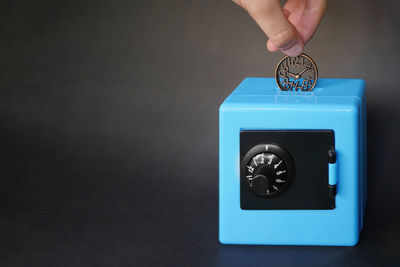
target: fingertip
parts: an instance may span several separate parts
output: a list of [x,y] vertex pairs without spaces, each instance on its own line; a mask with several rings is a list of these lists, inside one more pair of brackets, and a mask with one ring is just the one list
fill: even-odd
[[276,52],[280,50],[272,43],[272,42],[268,40],[267,43],[267,49],[271,52]]
[[288,56],[293,57],[295,57],[301,54],[304,48],[304,44],[302,42],[298,41],[294,44],[294,45],[288,48],[282,49],[280,49],[282,52]]

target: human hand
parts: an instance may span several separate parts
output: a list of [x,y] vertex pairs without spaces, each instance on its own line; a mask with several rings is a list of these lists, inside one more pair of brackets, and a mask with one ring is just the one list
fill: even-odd
[[305,44],[311,39],[319,24],[325,11],[327,4],[327,0],[288,0],[282,9],[279,0],[232,0],[247,11],[269,38],[267,45],[267,49],[272,52],[280,51],[289,56],[298,56],[303,50]]

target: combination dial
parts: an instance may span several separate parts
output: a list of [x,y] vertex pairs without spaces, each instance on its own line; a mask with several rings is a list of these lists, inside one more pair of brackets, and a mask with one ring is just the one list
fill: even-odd
[[282,148],[274,144],[262,144],[254,147],[247,152],[242,162],[242,176],[246,181],[251,191],[256,194],[268,198],[277,196],[284,193],[289,187],[292,182],[294,175],[294,169],[293,162],[289,154]]

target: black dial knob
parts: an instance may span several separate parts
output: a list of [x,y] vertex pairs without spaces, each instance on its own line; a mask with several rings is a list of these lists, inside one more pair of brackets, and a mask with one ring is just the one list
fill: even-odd
[[271,186],[267,177],[263,175],[256,175],[252,180],[251,186],[252,186],[253,191],[257,194],[263,194]]
[[289,154],[282,148],[274,144],[262,144],[254,147],[247,152],[242,162],[242,176],[248,184],[251,191],[256,194],[268,198],[280,195],[287,191],[291,184],[294,176],[294,169],[293,162]]

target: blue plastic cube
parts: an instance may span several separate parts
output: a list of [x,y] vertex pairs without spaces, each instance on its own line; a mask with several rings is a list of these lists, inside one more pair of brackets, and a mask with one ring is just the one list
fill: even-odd
[[[219,241],[224,244],[255,244],[352,246],[357,244],[362,227],[366,200],[366,116],[365,83],[359,79],[319,79],[316,88],[310,92],[280,92],[273,78],[246,78],[226,99],[220,107],[219,182]],[[334,207],[321,209],[294,208],[290,209],[269,208],[291,193],[289,188],[287,192],[273,198],[254,197],[262,206],[264,202],[267,208],[243,208],[242,180],[241,164],[241,133],[248,131],[278,132],[272,143],[279,143],[279,132],[307,131],[328,131],[333,133],[336,156],[335,163],[329,164],[326,156],[326,166],[319,167],[307,166],[309,172],[329,172],[322,178],[324,183],[335,188]],[[307,178],[297,176],[296,170],[301,171],[303,166],[297,155],[293,160],[295,169],[293,187],[301,188],[302,179]],[[296,196],[285,200],[288,205],[305,200],[312,191],[299,191]],[[311,151],[303,150],[304,156]],[[306,145],[302,142],[297,142],[299,146]],[[265,140],[261,145],[271,140]],[[319,203],[314,203],[317,208]]]

